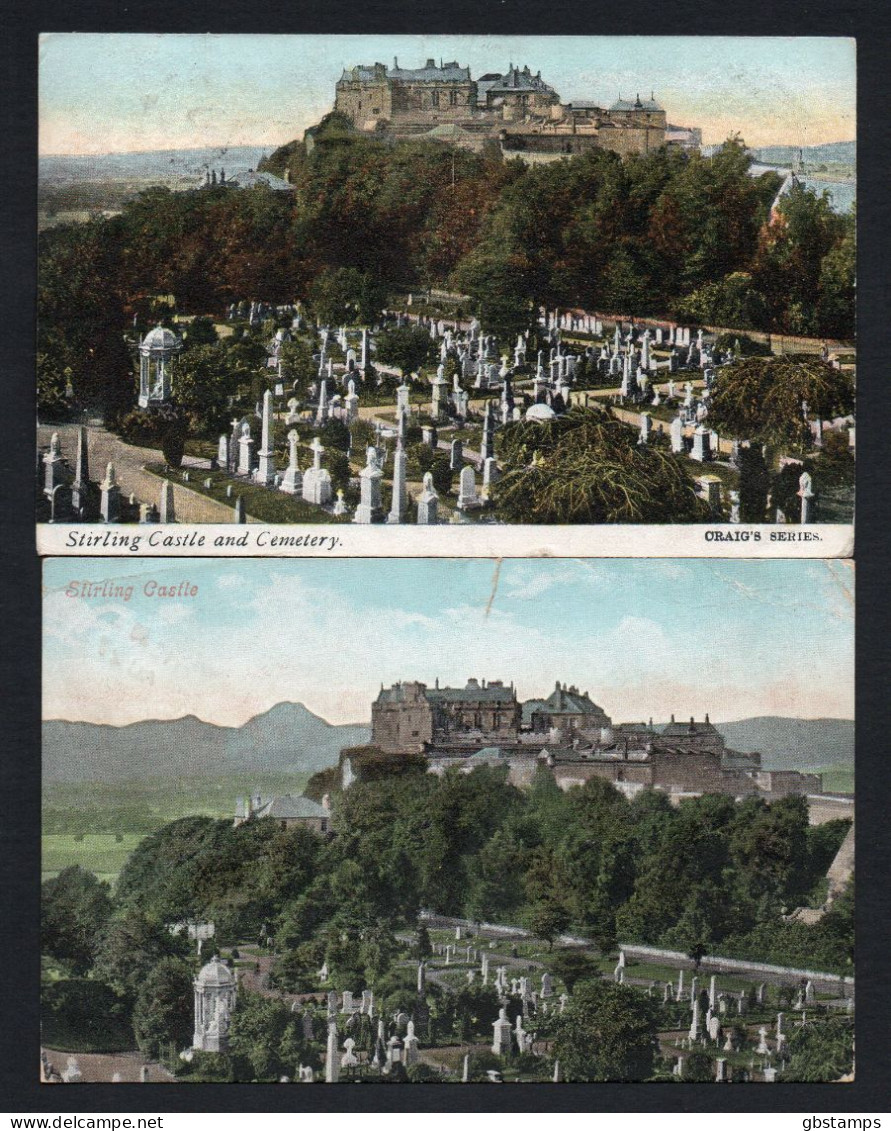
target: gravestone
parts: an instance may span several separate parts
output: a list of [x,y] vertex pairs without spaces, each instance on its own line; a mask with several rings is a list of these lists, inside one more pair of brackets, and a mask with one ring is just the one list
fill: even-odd
[[799,482],[799,489],[797,493],[801,501],[801,508],[800,523],[807,524],[814,522],[814,502],[815,494],[812,487],[812,478],[808,472],[804,472],[800,477]]
[[86,429],[82,426],[77,429],[77,449],[74,481],[72,485],[72,492],[71,505],[75,514],[82,517],[87,505],[89,493],[89,476],[87,436]]
[[693,444],[690,455],[690,458],[698,462],[707,462],[710,458],[711,454],[710,443],[710,433],[704,426],[698,425],[694,431],[693,436]]
[[176,521],[175,514],[175,506],[174,489],[173,485],[170,481],[166,480],[162,483],[160,491],[159,520],[162,523],[173,523]]
[[474,509],[482,504],[476,490],[475,472],[472,466],[468,465],[462,468],[459,480],[459,492],[457,506],[459,510]]
[[368,446],[366,453],[367,462],[359,476],[361,498],[353,519],[354,523],[361,524],[370,524],[382,521],[384,516],[381,500],[381,482],[383,473],[378,462],[378,449],[372,446]]
[[326,1052],[325,1075],[325,1083],[336,1083],[339,1079],[340,1060],[338,1050],[338,1040],[336,1024],[329,1022]]
[[676,416],[672,421],[670,427],[670,435],[671,449],[673,453],[679,454],[684,452],[683,423],[680,416]]
[[313,466],[306,469],[303,475],[302,494],[304,501],[323,506],[330,503],[332,496],[332,487],[330,473],[325,469],[321,467],[321,457],[325,449],[317,436],[310,446],[313,453]]
[[251,438],[250,425],[246,420],[241,425],[241,434],[238,440],[238,460],[237,473],[240,475],[250,475],[253,464],[253,439]]
[[298,448],[299,436],[296,430],[292,430],[288,433],[289,455],[289,463],[280,487],[283,492],[293,495],[301,493],[303,477],[298,464]]
[[64,483],[65,473],[65,463],[62,455],[59,434],[54,432],[51,437],[49,450],[43,459],[45,471],[44,486],[44,494],[51,498],[56,488]]
[[498,1018],[493,1024],[493,1035],[492,1052],[496,1055],[508,1055],[511,1050],[511,1029],[510,1022],[507,1020],[505,1007],[501,1007]]
[[450,451],[450,469],[453,471],[460,471],[463,465],[463,443],[460,439],[452,440]]
[[106,523],[117,523],[120,518],[120,488],[116,480],[114,464],[110,461],[107,465],[105,478],[100,485],[100,519]]
[[401,524],[404,519],[407,501],[406,476],[406,455],[400,433],[394,455],[391,508],[387,518],[388,524]]
[[239,524],[244,524],[246,520],[244,500],[241,496],[237,496],[235,502],[233,510],[233,522]]
[[407,1067],[418,1062],[419,1057],[418,1050],[419,1041],[415,1033],[414,1021],[410,1019],[407,1023],[407,1030],[403,1041],[404,1055],[404,1062]]

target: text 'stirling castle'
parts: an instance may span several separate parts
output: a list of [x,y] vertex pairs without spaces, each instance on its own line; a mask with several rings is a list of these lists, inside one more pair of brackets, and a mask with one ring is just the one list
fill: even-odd
[[468,67],[428,59],[422,68],[405,69],[394,59],[392,69],[381,63],[357,66],[345,71],[336,85],[335,109],[345,115],[362,132],[396,138],[426,137],[477,150],[489,139],[498,140],[506,154],[522,155],[525,159],[543,161],[600,147],[623,155],[647,152],[669,143],[693,148],[701,144],[701,130],[667,124],[666,111],[654,98],[617,99],[608,109],[589,101],[562,102],[556,90],[528,67],[510,66],[506,73],[488,73],[474,80]]

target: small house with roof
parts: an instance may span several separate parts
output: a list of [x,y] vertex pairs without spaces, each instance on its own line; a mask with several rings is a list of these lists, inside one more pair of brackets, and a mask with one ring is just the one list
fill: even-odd
[[330,807],[326,803],[320,804],[307,797],[287,794],[271,798],[264,799],[257,793],[236,800],[235,826],[254,820],[271,820],[277,823],[282,830],[298,827],[306,828],[321,835],[325,835],[330,831],[331,817]]

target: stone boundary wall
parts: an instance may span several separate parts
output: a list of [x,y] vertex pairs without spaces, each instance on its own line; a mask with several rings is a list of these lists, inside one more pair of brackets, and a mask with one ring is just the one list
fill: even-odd
[[[760,977],[766,982],[778,983],[811,979],[816,990],[823,992],[836,992],[845,997],[854,995],[855,978],[803,969],[790,968],[764,963],[707,955],[700,962],[698,971],[709,973],[738,973],[742,975]],[[680,968],[694,969],[694,961],[681,952],[635,944],[620,944],[619,948],[624,951],[627,957],[646,962],[664,962]]]
[[[854,997],[855,978],[826,973],[709,955],[703,958],[699,965],[699,972],[738,974],[777,984],[811,980],[818,992],[836,993],[845,997]],[[419,918],[427,926],[436,929],[448,929],[460,926],[479,931],[491,936],[520,939],[535,938],[531,931],[518,927],[500,924],[476,923],[469,920],[421,911]],[[679,969],[695,969],[695,962],[684,953],[656,947],[620,942],[617,947],[628,957],[655,964],[667,964]],[[571,935],[561,935],[557,941],[568,946],[594,946],[593,940]]]
[[[765,332],[739,328],[703,325],[702,329],[713,334],[743,335],[759,343],[769,345],[774,354],[805,353],[819,354],[825,344],[831,352],[856,353],[856,342],[827,338],[814,338]],[[680,326],[695,325],[658,316],[636,316],[627,314],[587,311],[573,308],[562,312],[588,317],[602,322],[605,327],[614,327],[617,323],[643,325],[670,330]],[[471,303],[470,297],[432,290],[416,292],[418,298],[426,294],[433,303],[441,296],[451,302]],[[542,155],[542,161],[559,159],[564,155]],[[411,317],[412,313],[409,308],[400,312]],[[573,331],[565,331],[570,336]],[[443,322],[449,318],[444,315]]]

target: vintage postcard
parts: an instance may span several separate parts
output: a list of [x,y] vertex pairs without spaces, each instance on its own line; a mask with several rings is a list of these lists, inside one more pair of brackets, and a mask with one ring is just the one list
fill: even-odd
[[856,345],[854,337],[856,148],[854,40],[843,38],[151,35],[45,34],[40,44],[40,120],[37,511],[39,549],[51,554],[136,552],[365,555],[700,554],[825,557],[852,553]]
[[853,868],[853,564],[845,561],[574,560],[490,561],[418,558],[380,561],[51,559],[44,562],[42,1080],[48,1083],[354,1082],[850,1081],[854,1072]]

